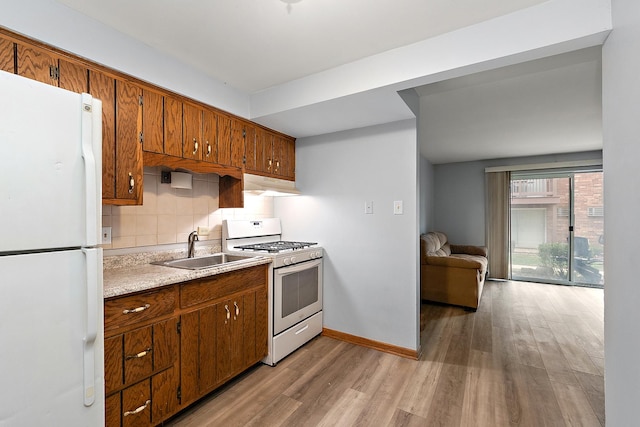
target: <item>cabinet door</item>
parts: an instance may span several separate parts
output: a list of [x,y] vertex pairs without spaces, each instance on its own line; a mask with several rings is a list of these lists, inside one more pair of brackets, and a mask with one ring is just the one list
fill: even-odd
[[164,101],[164,153],[172,156],[181,157],[183,152],[182,147],[183,138],[182,119],[182,102],[170,96],[165,96]]
[[156,425],[170,416],[176,413],[180,403],[178,400],[179,375],[178,370],[178,364],[177,366],[165,370],[155,375],[151,379],[152,407],[152,412],[151,416],[153,425]]
[[272,173],[280,177],[284,175],[284,169],[288,159],[286,159],[287,151],[285,145],[285,141],[283,137],[276,135],[273,140],[273,164]]
[[115,80],[99,71],[89,70],[89,93],[94,97],[102,101],[102,196],[104,200],[115,199],[116,192],[115,189],[116,184],[115,173],[116,164],[115,127],[116,108],[115,99]]
[[243,297],[226,300],[219,304],[217,318],[217,340],[216,344],[217,352],[217,380],[221,382],[240,372],[244,369],[243,332],[244,308]]
[[145,89],[143,92],[143,117],[142,121],[143,131],[143,150],[149,152],[164,153],[163,114],[163,97],[158,93]]
[[268,331],[267,327],[268,315],[267,309],[268,305],[267,292],[265,289],[248,294],[244,296],[244,324],[243,339],[244,357],[245,365],[248,366],[258,362],[266,356],[268,351],[267,335]]
[[217,116],[213,111],[206,109],[203,112],[203,160],[207,162],[218,163],[217,127]]
[[28,78],[52,85],[58,86],[58,57],[46,51],[30,46],[19,44],[17,46],[17,74]]
[[246,170],[255,171],[257,170],[256,155],[256,129],[253,125],[245,124],[245,163],[244,163]]
[[231,119],[225,115],[219,114],[217,122],[218,150],[218,163],[222,165],[231,165]]
[[84,93],[88,91],[88,72],[87,68],[80,65],[80,64],[61,59],[59,61],[59,87],[78,93]]
[[231,126],[231,165],[237,167],[242,168],[244,164],[245,146],[245,126],[243,122],[237,119],[233,119]]
[[283,176],[290,179],[295,180],[295,139],[284,139],[284,143],[285,155],[283,156],[286,160],[286,162],[283,166]]
[[181,386],[183,403],[187,403],[195,400],[212,389],[217,383],[216,375],[217,361],[217,313],[218,305],[212,305],[183,315],[181,319],[182,325],[181,339]]
[[116,85],[116,198],[133,202],[132,204],[142,205],[143,170],[142,157],[142,149],[140,141],[142,114],[140,103],[142,92],[140,88],[128,82],[117,80]]
[[14,50],[14,44],[12,41],[5,39],[0,36],[0,70],[7,71],[5,72],[15,73]]
[[202,160],[203,156],[202,131],[202,110],[198,107],[187,103],[183,103],[183,148],[182,157],[195,160]]
[[273,157],[273,134],[265,130],[261,129],[256,133],[256,170],[265,173],[272,173]]

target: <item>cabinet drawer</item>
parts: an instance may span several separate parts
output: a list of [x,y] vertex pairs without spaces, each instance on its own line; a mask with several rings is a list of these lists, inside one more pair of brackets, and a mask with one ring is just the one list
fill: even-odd
[[214,276],[209,278],[201,279],[181,285],[180,294],[180,303],[182,308],[193,306],[204,302],[223,298],[231,294],[260,286],[266,286],[267,280],[267,266],[264,265],[235,271]]
[[148,379],[140,383],[134,385],[122,391],[122,427],[136,427],[147,426],[151,424],[151,412],[152,406],[150,380]]
[[161,290],[123,297],[105,301],[104,313],[105,319],[105,330],[115,329],[171,314],[173,313],[176,305],[175,289],[173,286]]

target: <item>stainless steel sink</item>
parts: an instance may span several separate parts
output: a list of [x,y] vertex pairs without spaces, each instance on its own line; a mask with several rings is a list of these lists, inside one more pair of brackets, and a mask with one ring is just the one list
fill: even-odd
[[215,254],[206,256],[191,258],[184,258],[172,260],[154,262],[153,264],[192,270],[196,270],[209,268],[229,263],[238,262],[244,262],[256,258],[253,256],[247,256],[233,255],[224,253]]

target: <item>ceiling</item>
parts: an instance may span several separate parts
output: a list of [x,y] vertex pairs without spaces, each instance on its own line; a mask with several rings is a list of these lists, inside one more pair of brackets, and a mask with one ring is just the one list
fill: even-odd
[[[357,85],[357,73],[347,71],[366,69],[367,60],[379,65],[374,70],[380,73],[390,72],[385,66],[399,49],[409,49],[441,35],[448,35],[523,10],[540,20],[539,13],[530,7],[552,8],[563,0],[405,0],[374,2],[366,0],[137,0],[55,0],[196,69],[214,79],[250,95],[252,120],[297,137],[303,137],[411,118],[413,113],[396,93],[411,87],[380,84],[348,96],[319,93],[326,89],[313,83],[329,76],[328,82],[345,73],[352,80],[345,85]],[[433,164],[494,158],[592,150],[601,148],[600,51],[599,47],[499,68],[446,80],[432,79],[430,84],[417,87],[421,110],[419,135],[422,152]],[[283,98],[289,102],[262,113],[261,106]],[[295,102],[315,91],[312,102]],[[414,86],[424,84],[424,80],[416,79]]]
[[546,0],[409,0],[380,1],[358,0],[181,0],[58,0],[59,2],[172,56],[231,86],[248,93],[252,93],[382,52],[480,22],[540,3]]

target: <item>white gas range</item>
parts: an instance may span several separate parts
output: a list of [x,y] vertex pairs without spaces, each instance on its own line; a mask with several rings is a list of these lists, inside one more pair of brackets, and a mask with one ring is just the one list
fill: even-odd
[[281,241],[282,230],[279,218],[268,218],[257,220],[225,220],[222,227],[223,235],[222,241],[223,251],[229,253],[256,254],[269,257],[273,260],[270,267],[268,341],[269,354],[262,362],[272,366],[311,339],[322,332],[322,291],[323,249],[310,242]]

